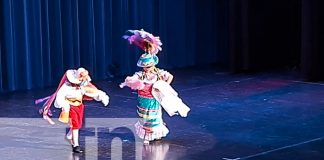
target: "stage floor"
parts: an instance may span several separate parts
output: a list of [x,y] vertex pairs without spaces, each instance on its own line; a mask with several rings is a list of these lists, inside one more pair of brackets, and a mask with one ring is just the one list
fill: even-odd
[[[122,155],[113,155],[109,140],[92,144],[97,146],[97,154],[92,154],[91,143],[87,143],[86,139],[94,130],[86,126],[82,134],[81,143],[89,148],[84,154],[72,154],[70,145],[61,138],[62,144],[53,138],[53,133],[45,128],[54,128],[48,124],[30,121],[29,119],[41,119],[38,113],[39,106],[33,104],[35,99],[50,95],[56,88],[1,94],[0,103],[0,151],[1,159],[113,159],[119,157],[123,159],[164,160],[204,160],[208,159],[219,160],[231,159],[264,160],[324,160],[324,83],[309,83],[301,81],[293,74],[282,72],[273,72],[257,74],[230,74],[214,69],[183,69],[181,70],[169,71],[175,75],[173,87],[178,91],[179,95],[186,104],[192,108],[187,118],[175,117],[170,117],[164,112],[164,119],[171,133],[161,141],[157,141],[145,146],[134,140],[129,133],[121,138],[123,143]],[[117,79],[98,82],[94,83],[110,95],[110,103],[108,107],[103,107],[99,102],[86,102],[86,124],[88,118],[103,118],[109,127],[110,121],[118,120],[116,123],[122,123],[127,127],[133,127],[133,119],[137,118],[136,107],[137,102],[136,93],[127,88],[120,89],[118,85],[123,79]],[[140,146],[140,152],[134,150],[134,146]],[[108,139],[112,135],[107,134],[101,138]],[[58,109],[54,114],[55,120],[58,116]],[[119,135],[123,135],[123,131],[115,132]],[[11,122],[19,122],[12,125]]]

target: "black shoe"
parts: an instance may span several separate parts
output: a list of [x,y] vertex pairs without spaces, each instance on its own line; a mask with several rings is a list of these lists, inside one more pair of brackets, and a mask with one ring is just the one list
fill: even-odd
[[73,147],[73,152],[76,153],[83,153],[83,152],[80,147],[81,146],[75,146],[77,147]]

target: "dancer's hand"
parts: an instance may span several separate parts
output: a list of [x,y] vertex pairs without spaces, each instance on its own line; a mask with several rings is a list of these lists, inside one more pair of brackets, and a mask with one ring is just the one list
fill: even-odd
[[54,125],[55,123],[50,117],[44,114],[43,115],[43,119],[47,120],[49,124]]
[[103,105],[107,107],[109,103],[109,97],[110,96],[106,95],[102,98],[102,101]]

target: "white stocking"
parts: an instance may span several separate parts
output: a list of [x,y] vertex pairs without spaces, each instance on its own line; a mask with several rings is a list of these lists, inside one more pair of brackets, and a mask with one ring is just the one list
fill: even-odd
[[74,147],[79,146],[79,129],[73,129],[72,131],[73,141],[73,145]]
[[68,140],[72,140],[72,128],[70,128],[68,134],[67,132],[66,137]]

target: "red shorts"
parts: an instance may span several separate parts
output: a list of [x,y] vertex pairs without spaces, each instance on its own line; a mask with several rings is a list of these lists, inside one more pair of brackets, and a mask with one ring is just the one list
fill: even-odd
[[70,106],[70,109],[69,116],[71,120],[71,123],[70,124],[72,129],[78,129],[82,128],[84,112],[84,105],[82,104],[78,106]]

